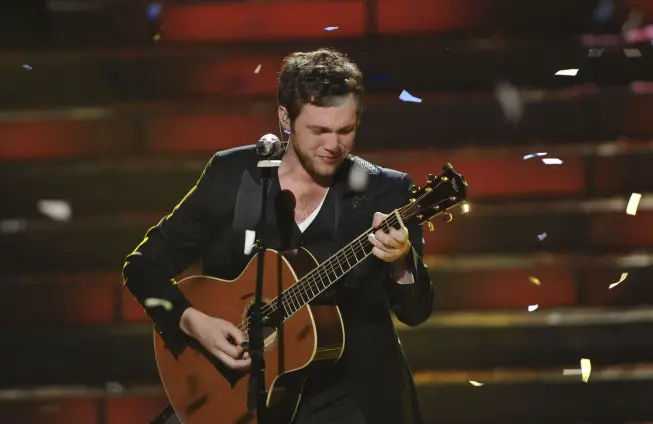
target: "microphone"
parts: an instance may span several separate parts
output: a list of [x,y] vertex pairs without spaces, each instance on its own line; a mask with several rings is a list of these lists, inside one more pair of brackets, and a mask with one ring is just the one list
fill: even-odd
[[268,158],[272,156],[278,152],[282,149],[282,144],[280,138],[273,134],[266,134],[259,139],[256,143],[256,150],[258,155],[264,158]]

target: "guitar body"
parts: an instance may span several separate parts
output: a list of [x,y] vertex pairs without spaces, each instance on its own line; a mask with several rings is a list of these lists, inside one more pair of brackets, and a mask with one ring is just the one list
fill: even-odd
[[[331,364],[339,359],[344,349],[344,330],[339,311],[335,303],[329,301],[304,306],[283,323],[272,322],[264,328],[267,399],[269,422],[281,424],[292,423],[306,378],[315,368]],[[166,393],[182,424],[244,424],[257,422],[256,413],[247,411],[249,373],[231,371],[196,344],[188,347],[176,359],[166,348],[160,335],[154,331],[154,346],[159,373]],[[263,303],[267,304],[317,266],[316,259],[306,250],[302,248],[281,254],[269,249],[253,258],[239,277],[231,281],[202,276],[190,277],[179,282],[178,286],[194,307],[211,316],[222,318],[237,325],[245,321],[255,296],[257,264],[261,254],[264,259]]]

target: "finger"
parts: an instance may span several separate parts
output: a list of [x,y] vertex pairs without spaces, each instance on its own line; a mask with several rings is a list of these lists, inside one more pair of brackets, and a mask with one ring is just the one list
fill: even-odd
[[368,234],[368,239],[370,242],[374,247],[386,252],[388,252],[393,248],[383,244],[374,234]]
[[384,245],[388,247],[395,248],[400,248],[402,243],[396,240],[391,235],[379,230],[374,234],[375,238],[379,241]]
[[373,217],[373,222],[372,224],[373,228],[378,228],[386,218],[388,215],[378,212],[376,212]]
[[243,359],[238,360],[233,358],[222,352],[219,351],[214,355],[229,368],[235,370],[239,370],[246,369],[252,364],[250,359],[245,360]]
[[214,346],[216,350],[220,351],[226,354],[232,358],[239,358],[243,351],[242,347],[233,345],[225,338],[219,338],[214,342]]
[[390,253],[380,249],[381,248],[375,247],[374,247],[372,251],[372,254],[378,258],[386,262],[392,262],[394,256]]
[[237,345],[241,345],[246,339],[242,331],[234,325],[230,323],[226,323],[228,324],[224,327],[225,336],[229,336],[233,338]]
[[408,239],[409,241],[409,233],[407,228],[405,227],[400,228],[402,229],[397,229],[393,228],[390,232],[389,235],[393,240],[397,241],[400,245],[404,244]]

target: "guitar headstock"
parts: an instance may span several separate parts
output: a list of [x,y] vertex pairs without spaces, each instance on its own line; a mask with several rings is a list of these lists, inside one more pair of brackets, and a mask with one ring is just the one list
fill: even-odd
[[418,224],[428,223],[431,230],[433,230],[431,219],[443,213],[446,222],[450,222],[453,218],[452,209],[459,205],[462,213],[467,213],[469,210],[469,206],[466,202],[467,192],[468,185],[463,175],[456,173],[451,165],[447,163],[443,168],[443,173],[438,176],[430,174],[427,178],[427,182],[425,186],[421,188],[414,186],[410,189],[410,202],[400,209],[404,223],[409,222],[414,223],[416,220]]

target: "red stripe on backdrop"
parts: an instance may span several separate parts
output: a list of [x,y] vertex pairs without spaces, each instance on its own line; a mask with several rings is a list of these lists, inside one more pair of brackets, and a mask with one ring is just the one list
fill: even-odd
[[521,157],[494,157],[490,156],[486,158],[446,156],[438,152],[425,150],[401,153],[388,153],[369,155],[364,155],[383,166],[409,173],[416,185],[423,186],[428,174],[440,174],[445,163],[451,163],[456,171],[464,175],[469,185],[469,196],[471,201],[475,197],[493,196],[552,195],[579,194],[585,190],[583,161],[579,158],[570,158],[565,160],[563,165],[544,165],[541,161],[533,160],[524,161]]
[[149,423],[164,409],[167,404],[166,398],[163,396],[135,397],[121,397],[109,398],[106,400],[107,404],[106,424],[142,424]]
[[97,413],[95,399],[77,399],[72,400],[33,401],[19,402],[0,402],[0,423],[7,424],[69,424],[73,423],[86,424],[97,424]]
[[[436,287],[436,310],[462,310],[511,309],[527,311],[529,305],[539,304],[539,308],[556,307],[574,305],[576,301],[574,282],[574,276],[570,268],[542,268],[540,269],[524,269],[463,272],[454,274],[447,274],[439,281],[435,281]],[[536,277],[542,283],[538,286],[529,281],[529,277]],[[446,279],[448,275],[452,275],[450,279]]]
[[[48,277],[47,281],[41,282],[37,277],[31,278],[23,278],[16,282],[3,282],[3,294],[0,298],[0,325],[41,325],[45,323],[55,325],[65,325],[69,324],[86,325],[107,324],[111,323],[114,317],[114,305],[120,283],[120,275],[102,274],[92,274],[88,275],[62,275],[54,277]],[[14,306],[20,304],[20,309]]]
[[77,121],[62,120],[60,121],[34,122],[0,123],[0,160],[49,159],[67,157],[81,157],[100,154],[119,154],[129,151],[133,144],[128,128],[123,125],[118,125],[108,121],[81,122]]
[[[285,3],[279,4],[245,3],[166,5],[163,10],[163,25],[162,38],[163,42],[170,41],[182,42],[197,41],[239,41],[323,38],[327,41],[334,38],[359,36],[364,35],[365,9],[363,0],[351,0],[347,1],[332,1],[321,3]],[[325,31],[325,27],[336,26],[340,29],[333,31]]]
[[253,144],[263,135],[267,133],[278,133],[278,120],[276,116],[276,110],[271,110],[267,116],[245,115],[193,115],[179,116],[179,115],[149,119],[146,125],[148,148],[154,152],[212,152],[247,144]]
[[204,63],[200,66],[185,68],[189,74],[179,76],[185,91],[202,95],[212,94],[243,95],[270,95],[270,99],[276,98],[277,84],[277,75],[283,60],[284,54],[271,55],[266,54],[230,58],[229,60],[220,60]]
[[377,15],[379,32],[388,34],[426,32],[457,31],[469,29],[480,23],[481,18],[494,6],[496,2],[480,2],[476,0],[404,0],[400,2],[395,0],[377,0]]
[[636,216],[627,215],[625,211],[621,214],[597,214],[591,222],[590,231],[590,237],[593,246],[604,247],[625,251],[630,251],[634,249],[646,247],[653,247],[653,212],[638,212]]

